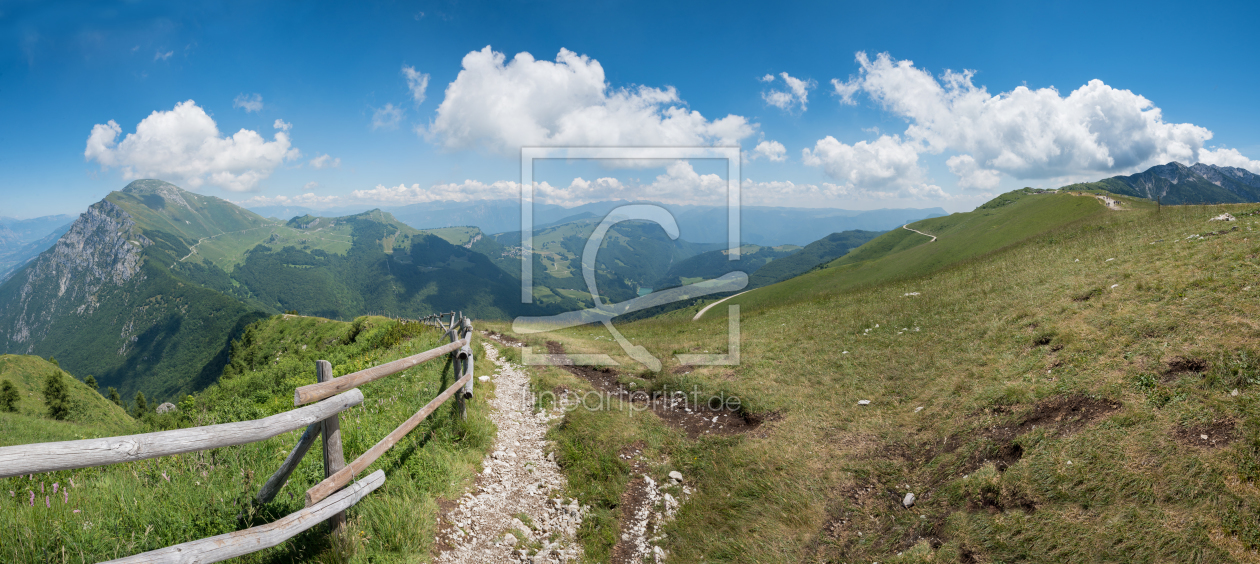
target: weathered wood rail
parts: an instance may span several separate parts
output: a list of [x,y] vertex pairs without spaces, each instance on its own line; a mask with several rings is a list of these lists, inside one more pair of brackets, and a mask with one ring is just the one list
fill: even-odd
[[[414,320],[440,329],[451,342],[418,354],[335,378],[332,365],[323,359],[316,362],[317,383],[296,388],[294,399],[296,409],[260,419],[127,436],[0,447],[0,478],[29,474],[115,464],[261,441],[304,427],[304,433],[278,470],[268,479],[255,498],[258,503],[271,502],[318,438],[323,440],[325,479],[306,491],[306,507],[266,525],[192,541],[111,561],[119,563],[158,562],[217,562],[275,546],[324,521],[336,535],[345,524],[345,511],[384,483],[386,474],[380,469],[358,481],[354,479],[444,403],[455,396],[458,416],[466,417],[464,401],[473,395],[472,324],[461,312],[447,312]],[[364,402],[364,396],[357,387],[446,355],[450,355],[456,381],[377,444],[347,465],[344,461],[339,428],[339,413]]]

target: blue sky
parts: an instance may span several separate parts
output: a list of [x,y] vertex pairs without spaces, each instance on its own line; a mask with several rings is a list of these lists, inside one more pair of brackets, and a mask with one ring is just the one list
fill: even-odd
[[[896,2],[815,4],[634,2],[509,3],[445,2],[335,4],[228,2],[175,4],[17,2],[0,5],[0,216],[22,217],[78,212],[135,177],[159,177],[196,191],[254,205],[276,202],[311,206],[396,205],[437,199],[502,197],[514,193],[520,144],[739,144],[747,154],[742,169],[746,203],[850,208],[931,207],[963,211],[1004,190],[1127,174],[1165,160],[1200,161],[1260,170],[1258,37],[1252,30],[1260,9],[1249,3],[971,3]],[[709,202],[719,166],[677,164],[635,168],[569,163],[546,168],[557,204],[642,195],[681,202]]]

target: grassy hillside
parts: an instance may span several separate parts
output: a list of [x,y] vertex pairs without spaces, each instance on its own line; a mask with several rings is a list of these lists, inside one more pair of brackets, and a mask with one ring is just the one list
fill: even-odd
[[1036,194],[1024,191],[1016,191],[998,197],[973,211],[919,221],[907,226],[939,238],[935,243],[929,237],[904,229],[889,231],[818,270],[747,294],[728,303],[741,303],[750,308],[795,302],[854,288],[922,275],[1016,244],[1028,238],[1107,211],[1096,199],[1062,194]]
[[[20,394],[17,413],[0,413],[0,431],[9,441],[40,442],[82,437],[94,433],[123,433],[135,431],[135,422],[121,407],[109,401],[98,392],[43,358],[25,355],[0,355],[0,381],[12,381]],[[60,372],[67,387],[71,409],[68,417],[61,421],[50,419],[47,414],[47,407],[42,393],[47,376],[54,372]]]
[[[250,501],[298,440],[300,430],[257,443],[119,465],[0,480],[0,489],[18,493],[0,499],[0,562],[62,561],[79,562],[98,562],[262,524],[303,508],[303,492],[323,477],[321,445],[317,442],[273,502],[259,507]],[[442,407],[365,472],[385,469],[387,483],[349,511],[346,541],[332,547],[325,527],[319,526],[278,547],[235,560],[239,562],[411,562],[427,559],[434,537],[438,498],[456,498],[474,477],[495,430],[485,415],[485,396],[493,391],[492,385],[480,382],[466,422],[456,420],[450,407]],[[443,340],[434,328],[371,317],[342,322],[310,317],[276,316],[251,325],[232,349],[232,363],[219,383],[180,402],[180,412],[146,418],[145,431],[253,419],[292,409],[293,388],[314,382],[314,360],[331,360],[336,376],[432,348]],[[448,364],[437,360],[362,387],[366,402],[341,414],[342,439],[347,461],[360,455],[454,381]],[[0,432],[0,446],[26,442]],[[68,494],[51,495],[54,482],[68,489]],[[487,362],[476,362],[480,375],[494,368]],[[39,499],[31,507],[29,492]]]
[[774,247],[765,247],[757,245],[746,244],[741,247],[739,261],[730,261],[728,250],[724,249],[705,252],[685,259],[672,266],[655,285],[658,289],[694,283],[699,281],[718,278],[732,271],[742,271],[750,275],[773,261],[782,259],[802,249],[794,245],[782,245]]
[[[680,470],[696,492],[665,531],[672,560],[687,562],[1260,562],[1260,464],[1260,335],[1252,321],[1260,312],[1253,294],[1260,289],[1260,225],[1250,206],[1170,207],[1123,199],[1128,211],[1108,211],[1092,197],[1017,195],[1007,204],[912,225],[940,237],[934,244],[916,233],[889,232],[827,269],[747,294],[741,313],[741,362],[738,366],[678,367],[671,353],[725,351],[727,322],[723,306],[694,323],[687,311],[618,326],[628,339],[667,360],[663,373],[642,372],[601,330],[581,327],[546,336],[573,352],[601,352],[627,362],[617,378],[640,389],[681,389],[738,396],[759,427],[742,435],[692,437],[652,416],[627,417],[625,411],[574,411],[554,435],[561,445],[588,453],[593,462],[565,458],[575,491],[612,518],[631,469],[612,455],[636,441],[652,463],[646,471],[660,480],[668,470]],[[553,367],[538,368],[538,387],[590,385]],[[1236,225],[1206,221],[1225,210],[1243,218]],[[588,534],[588,554],[613,539]],[[910,491],[917,497],[911,509],[901,504]]]
[[861,246],[880,234],[880,232],[853,230],[832,234],[813,242],[787,256],[780,258],[750,274],[749,287],[758,287],[789,279],[843,256],[853,249]]

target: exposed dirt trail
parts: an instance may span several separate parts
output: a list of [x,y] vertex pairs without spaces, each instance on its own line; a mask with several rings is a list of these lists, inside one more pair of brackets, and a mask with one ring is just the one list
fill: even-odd
[[[575,562],[582,558],[582,550],[575,540],[577,529],[589,508],[581,507],[576,500],[566,500],[559,497],[567,482],[554,461],[546,452],[546,433],[552,420],[562,417],[561,408],[534,414],[529,376],[522,367],[503,360],[494,344],[482,340],[487,359],[498,367],[493,377],[496,388],[495,396],[490,399],[491,418],[498,428],[495,445],[473,490],[443,509],[439,522],[437,563],[478,563],[519,562],[546,563]],[[505,347],[514,345],[499,340]]]
[[937,237],[908,227],[908,224],[901,226],[905,229],[931,238],[931,242],[935,242],[937,239]]
[[693,317],[692,321],[697,321],[711,308],[728,300],[750,292],[752,290],[747,290],[737,294],[723,298],[710,304],[702,309]]

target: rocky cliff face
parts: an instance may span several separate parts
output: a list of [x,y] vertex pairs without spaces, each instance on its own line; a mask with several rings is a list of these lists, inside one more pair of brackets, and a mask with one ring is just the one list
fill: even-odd
[[92,314],[98,304],[97,295],[103,288],[122,285],[140,273],[143,249],[153,243],[136,229],[135,221],[121,208],[108,201],[101,201],[89,208],[58,241],[54,247],[40,255],[31,266],[17,275],[11,282],[21,284],[17,299],[0,306],[0,317],[13,319],[13,326],[6,328],[0,327],[0,336],[5,332],[11,350],[26,344],[30,348],[45,335],[54,320],[71,313],[81,316]]

